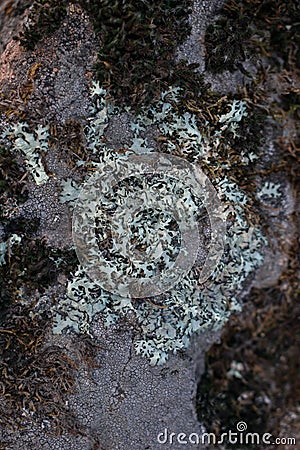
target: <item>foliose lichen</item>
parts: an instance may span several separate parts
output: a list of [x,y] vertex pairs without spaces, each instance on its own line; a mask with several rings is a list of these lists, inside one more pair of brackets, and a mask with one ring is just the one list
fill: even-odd
[[[69,329],[90,334],[90,326],[94,315],[101,312],[107,326],[116,323],[119,317],[133,316],[138,330],[135,340],[135,352],[148,358],[152,365],[165,363],[170,352],[174,353],[188,346],[192,335],[206,329],[219,328],[227,321],[232,311],[239,310],[241,306],[237,295],[246,280],[263,261],[263,249],[268,243],[260,227],[251,225],[248,215],[252,202],[245,189],[241,189],[232,174],[232,161],[219,155],[225,152],[224,137],[232,135],[234,140],[240,138],[241,125],[249,113],[246,101],[233,98],[214,115],[214,125],[202,115],[200,122],[198,113],[182,108],[183,88],[171,86],[161,94],[160,99],[149,107],[144,106],[136,114],[129,106],[122,109],[110,102],[106,91],[99,83],[93,82],[91,88],[92,105],[87,123],[83,130],[87,144],[85,153],[90,155],[88,161],[81,158],[77,161],[78,170],[103,170],[107,164],[130,155],[144,155],[155,151],[178,156],[204,168],[228,212],[224,253],[208,282],[200,283],[198,270],[206,256],[205,250],[213,236],[209,223],[199,213],[199,226],[203,232],[203,238],[199,250],[198,267],[194,267],[169,291],[157,297],[140,299],[123,297],[106,291],[98,280],[89,278],[81,265],[69,278],[65,298],[55,306],[53,332],[58,333]],[[31,132],[26,122],[8,126],[2,136],[6,140],[10,137],[15,151],[20,151],[25,157],[27,168],[37,184],[47,183],[48,179],[42,160],[42,154],[47,151],[49,127],[40,125]],[[119,151],[110,149],[106,142],[105,133],[111,119],[124,111],[129,116],[132,135],[130,144]],[[62,190],[60,200],[74,209],[81,187],[71,179],[61,181]],[[184,183],[173,185],[171,179],[155,180],[167,189],[180,191],[181,200],[194,202],[193,208],[204,211],[206,206],[195,203],[191,193]],[[154,225],[145,217],[144,223],[139,219],[133,222],[134,234],[140,248],[147,246],[146,235],[150,236]],[[171,236],[170,247],[176,250],[180,245],[180,238],[176,239],[176,228],[170,229],[170,218],[161,216],[158,233]],[[241,165],[250,164],[258,156],[243,147],[237,156]],[[136,184],[130,186],[119,185],[114,195],[121,195],[120,189],[133,198]],[[149,129],[156,130],[156,146],[151,147],[147,138]],[[153,273],[153,267],[149,264],[141,269]],[[106,204],[111,208],[115,202],[113,198]],[[172,263],[172,258],[166,258],[165,265]],[[105,236],[100,233],[99,240],[104,241]],[[268,191],[274,192],[270,184]],[[160,254],[162,248],[157,247]]]
[[[263,249],[267,242],[260,228],[249,226],[246,212],[249,205],[249,198],[227,174],[230,169],[230,162],[222,161],[225,175],[211,180],[226,205],[232,209],[227,225],[227,230],[225,251],[217,268],[208,283],[198,284],[197,272],[193,270],[170,291],[164,294],[163,298],[153,299],[136,299],[121,297],[104,290],[99,281],[89,279],[83,268],[79,266],[68,282],[66,297],[58,306],[54,321],[54,332],[58,333],[68,328],[81,332],[90,332],[90,324],[95,314],[101,312],[107,326],[115,324],[119,317],[133,316],[140,331],[135,340],[135,349],[137,353],[148,358],[151,364],[163,364],[170,353],[188,347],[192,334],[211,328],[220,328],[227,320],[232,311],[239,310],[241,306],[237,296],[247,278],[263,261]],[[222,134],[229,130],[238,136],[240,122],[247,114],[247,106],[244,101],[236,100],[228,104],[229,110],[218,117],[216,127],[212,130],[209,126],[199,129],[196,114],[188,112],[180,112],[177,106],[181,88],[171,88],[162,94],[160,100],[148,109],[142,109],[138,115],[134,115],[129,107],[125,109],[132,119],[130,126],[133,133],[132,144],[121,154],[108,148],[103,137],[110,118],[115,114],[121,112],[119,108],[107,103],[105,97],[106,93],[99,84],[94,83],[92,88],[93,106],[88,124],[85,130],[88,149],[94,156],[92,165],[99,170],[103,169],[108,161],[114,160],[128,154],[142,154],[153,151],[149,146],[145,133],[148,127],[156,127],[164,144],[162,151],[172,154],[180,149],[180,156],[196,163],[209,163],[212,153],[217,153]],[[86,161],[80,160],[77,166],[84,166]],[[246,159],[246,153],[241,152],[241,158]],[[73,187],[69,184],[70,196]]]
[[6,260],[5,256],[6,256],[8,249],[10,252],[14,244],[19,244],[21,241],[21,237],[16,234],[12,234],[6,241],[2,242],[0,240],[0,266],[6,264]]
[[49,127],[40,125],[31,133],[27,130],[29,130],[28,124],[24,122],[25,123],[18,123],[10,125],[2,134],[2,138],[12,137],[13,141],[13,151],[20,152],[25,156],[27,171],[28,169],[37,185],[45,183],[48,179],[41,157],[41,152],[47,152],[48,146]]
[[263,185],[261,189],[257,194],[257,197],[261,200],[262,200],[270,198],[278,198],[282,196],[282,191],[281,193],[282,188],[281,185],[270,181],[266,181]]

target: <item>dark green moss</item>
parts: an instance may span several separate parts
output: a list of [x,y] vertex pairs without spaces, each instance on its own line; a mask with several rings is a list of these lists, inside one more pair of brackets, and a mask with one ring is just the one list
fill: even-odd
[[66,1],[62,0],[34,0],[28,19],[29,23],[24,25],[23,29],[20,35],[20,43],[28,50],[33,50],[35,46],[41,39],[43,37],[52,33],[59,28],[62,21],[66,15]]
[[[231,430],[235,432],[237,422],[242,421],[246,422],[248,427],[247,431],[262,434],[267,432],[276,435],[280,435],[281,422],[292,409],[296,406],[299,395],[299,362],[297,356],[298,350],[295,338],[298,328],[299,305],[297,301],[300,290],[297,259],[300,246],[296,244],[292,253],[288,269],[277,285],[270,289],[260,290],[255,290],[247,301],[249,310],[237,317],[232,317],[228,325],[224,331],[221,343],[213,346],[206,356],[206,370],[198,387],[198,393],[197,408],[199,420],[204,423],[208,432],[213,432],[218,436]],[[243,362],[242,368],[236,376],[228,374],[233,364]],[[226,444],[226,448],[236,448],[236,445]],[[250,444],[246,447],[250,449],[259,448]]]
[[285,111],[291,113],[295,120],[299,120],[300,116],[300,95],[299,91],[296,86],[293,90],[293,86],[290,90],[285,93],[284,92],[281,96],[282,102],[282,106]]
[[96,69],[96,76],[101,83],[107,86],[117,99],[135,104],[146,101],[151,101],[162,89],[162,85],[167,84],[174,65],[173,57],[176,48],[188,34],[190,30],[188,22],[188,17],[191,1],[187,0],[180,3],[174,0],[159,0],[155,2],[144,0],[139,0],[132,2],[127,2],[120,0],[111,1],[107,0],[97,1],[80,2],[89,13],[95,29],[99,34],[101,41],[101,48]]
[[8,301],[9,302],[16,297],[16,294],[21,288],[24,293],[28,295],[36,289],[41,291],[55,282],[59,271],[68,273],[76,267],[77,259],[74,251],[67,252],[58,250],[54,250],[47,246],[43,240],[33,238],[39,226],[39,220],[34,218],[30,220],[20,216],[8,218],[5,209],[6,204],[14,204],[18,205],[26,200],[27,196],[26,184],[21,181],[24,174],[19,167],[13,156],[7,148],[1,146],[0,151],[0,174],[2,179],[2,183],[0,187],[0,197],[1,201],[0,216],[4,234],[2,240],[7,241],[12,234],[17,234],[22,237],[22,241],[20,245],[15,244],[12,251],[8,251],[6,256],[7,264],[0,266],[0,297],[2,302]]
[[300,12],[299,5],[292,0],[271,0],[267,1],[261,0],[256,1],[244,0],[231,0],[226,2],[220,12],[221,16],[216,22],[208,27],[205,35],[206,57],[206,68],[215,73],[221,73],[225,70],[233,71],[237,69],[244,71],[243,63],[246,59],[266,57],[270,59],[270,63],[287,68],[292,60],[299,69],[300,56],[299,49]]

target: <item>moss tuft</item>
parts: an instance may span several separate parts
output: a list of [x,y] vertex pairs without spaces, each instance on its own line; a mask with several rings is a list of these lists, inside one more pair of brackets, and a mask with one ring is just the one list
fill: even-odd
[[96,74],[99,82],[110,89],[115,96],[124,100],[138,103],[146,100],[150,100],[162,90],[162,85],[167,82],[170,73],[174,64],[173,59],[176,48],[184,39],[189,34],[190,28],[188,21],[188,17],[191,1],[187,0],[180,3],[174,0],[160,0],[155,2],[140,0],[129,2],[118,0],[113,1],[105,0],[100,2],[96,1],[81,2],[83,6],[89,13],[95,29],[101,39],[101,48],[96,69]]
[[25,424],[27,418],[36,422],[48,420],[53,432],[59,425],[59,420],[67,413],[63,395],[69,391],[74,384],[73,372],[76,367],[74,362],[57,346],[43,347],[43,341],[46,333],[49,328],[49,317],[44,313],[33,316],[32,309],[20,304],[13,304],[1,316],[0,340],[1,382],[2,394],[5,400],[0,409],[0,422],[14,429]]
[[23,30],[20,35],[20,43],[28,50],[34,50],[36,44],[40,41],[43,36],[48,35],[52,33],[59,28],[62,21],[66,15],[66,2],[63,0],[35,0],[32,5],[28,19],[28,23],[24,25]]
[[207,28],[205,39],[206,51],[206,68],[215,73],[221,73],[225,70],[232,72],[238,69],[244,72],[243,62],[248,58],[267,57],[271,63],[279,66],[283,65],[287,69],[292,59],[299,70],[300,65],[299,38],[299,24],[300,12],[297,2],[280,0],[259,1],[243,0],[231,0],[225,3],[221,11],[221,17]]

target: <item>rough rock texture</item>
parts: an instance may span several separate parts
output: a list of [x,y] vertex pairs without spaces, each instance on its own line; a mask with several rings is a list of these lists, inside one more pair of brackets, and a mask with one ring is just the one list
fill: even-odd
[[212,88],[217,91],[224,92],[235,92],[237,88],[238,84],[242,84],[244,76],[239,70],[232,73],[225,71],[221,74],[212,74],[205,71],[205,48],[204,44],[206,28],[218,17],[221,8],[224,2],[223,0],[215,0],[211,1],[195,0],[191,17],[191,25],[192,27],[191,34],[184,44],[179,47],[177,57],[178,60],[182,59],[186,60],[190,63],[195,63],[199,65],[198,71],[204,74],[205,81],[211,84]]
[[[156,437],[167,428],[169,433],[181,431],[187,434],[194,433],[201,434],[201,427],[197,419],[194,406],[196,387],[195,378],[204,371],[203,353],[210,343],[217,338],[217,334],[208,334],[201,336],[187,352],[175,357],[171,357],[168,363],[161,367],[151,368],[147,361],[134,354],[132,347],[133,336],[131,329],[119,327],[108,331],[102,326],[100,316],[94,325],[95,335],[101,339],[105,348],[99,353],[99,360],[100,368],[94,371],[92,377],[87,377],[83,373],[79,379],[80,392],[71,401],[83,423],[88,425],[92,433],[100,436],[100,442],[105,443],[105,448],[121,449],[126,448],[143,449],[156,449],[160,447]],[[174,445],[165,444],[164,448],[174,448]]]
[[[83,368],[78,371],[75,394],[68,399],[70,407],[75,413],[78,421],[86,429],[86,436],[76,436],[66,433],[59,437],[48,436],[36,426],[14,434],[4,429],[1,440],[5,449],[11,450],[36,448],[45,450],[60,449],[65,450],[112,449],[155,450],[162,448],[176,449],[176,444],[159,445],[156,437],[167,428],[169,433],[202,433],[203,429],[197,420],[195,408],[195,395],[198,382],[204,369],[205,350],[218,339],[220,333],[206,333],[197,337],[188,351],[174,356],[162,367],[150,367],[147,360],[135,355],[132,346],[134,332],[127,323],[104,329],[100,315],[94,319],[93,330],[102,348],[97,357],[100,367],[89,372]],[[21,102],[18,96],[19,86],[29,79],[29,70],[35,64],[41,64],[39,75],[34,82],[34,91],[29,93],[26,108],[27,120],[33,123],[39,120],[61,124],[70,119],[84,122],[88,114],[89,100],[87,93],[91,67],[95,60],[97,45],[87,16],[77,7],[72,7],[61,28],[52,35],[41,41],[34,52],[27,52],[11,37],[17,33],[22,14],[7,20],[3,12],[9,2],[4,2],[1,7],[0,21],[2,53],[1,57],[0,80],[2,89],[10,98],[13,107]],[[53,178],[48,186],[30,188],[29,197],[22,207],[21,213],[26,217],[34,216],[41,219],[39,234],[46,237],[49,244],[57,248],[67,247],[71,244],[70,215],[66,207],[58,202],[57,181],[69,176],[69,169],[60,161],[58,153],[45,156]],[[204,70],[203,53],[203,40],[206,27],[213,19],[222,4],[222,0],[208,1],[195,0],[193,13],[191,18],[192,34],[178,52],[178,56],[200,64],[200,71]],[[293,210],[291,187],[286,181],[286,192],[279,207],[280,215],[274,212],[270,220],[275,226],[280,222],[282,228],[274,246],[278,249],[278,239],[287,240],[292,231],[287,221]],[[285,265],[285,260],[280,258],[281,254],[277,249],[275,255],[271,252],[265,265],[255,277],[255,286],[267,286],[279,276]],[[241,81],[241,73],[233,75],[228,74],[221,77],[207,76],[215,87],[221,90],[232,89]],[[126,128],[126,117],[122,116],[119,123],[112,123],[106,135],[111,141],[117,135],[121,136]],[[186,449],[195,448],[195,445],[184,445]],[[64,337],[64,346],[69,338]],[[127,142],[124,136],[123,146]],[[274,266],[270,269],[270,260]]]

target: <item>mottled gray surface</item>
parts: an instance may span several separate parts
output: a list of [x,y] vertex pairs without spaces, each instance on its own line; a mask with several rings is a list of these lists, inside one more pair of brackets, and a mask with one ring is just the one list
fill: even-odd
[[196,70],[202,73],[206,82],[210,84],[212,89],[218,92],[235,92],[239,84],[241,85],[245,77],[240,71],[236,71],[233,73],[226,71],[220,74],[212,74],[206,71],[205,70],[205,48],[204,44],[206,28],[217,18],[224,1],[222,0],[195,0],[190,21],[192,27],[191,34],[183,44],[178,48],[177,57],[178,60],[182,59],[186,60],[190,63],[195,63],[200,66]]
[[[166,428],[171,433],[202,433],[201,426],[197,420],[195,408],[195,395],[198,382],[203,372],[205,351],[218,339],[219,334],[209,333],[196,337],[189,351],[171,357],[168,363],[161,367],[151,368],[146,360],[134,354],[132,344],[136,333],[127,322],[107,330],[102,327],[101,315],[94,320],[93,329],[103,349],[99,352],[98,361],[101,367],[89,373],[83,367],[78,374],[76,394],[69,398],[70,407],[74,410],[79,422],[86,427],[87,437],[75,437],[67,433],[60,437],[47,436],[41,429],[34,427],[15,434],[4,431],[2,440],[8,450],[29,449],[54,450],[88,450],[104,448],[108,450],[139,450],[178,449],[180,445],[159,445],[156,436]],[[69,118],[84,121],[88,113],[88,82],[91,65],[95,59],[97,47],[91,27],[85,15],[77,8],[73,8],[59,31],[39,44],[35,52],[25,52],[16,41],[11,41],[13,17],[2,30],[5,35],[2,45],[4,49],[1,62],[0,79],[2,86],[12,88],[25,79],[29,67],[36,62],[42,63],[40,75],[35,82],[35,88],[29,103],[32,119],[36,118],[62,123]],[[48,161],[54,176],[50,183],[43,187],[31,187],[28,201],[22,206],[22,213],[27,217],[34,215],[41,219],[40,235],[45,235],[52,246],[59,248],[71,245],[70,226],[70,215],[66,207],[59,204],[57,181],[69,175],[66,167],[58,167],[58,155],[47,155]],[[207,1],[195,0],[192,18],[192,35],[181,47],[177,57],[200,63],[200,70],[204,69],[203,39],[206,26],[212,21],[221,4],[221,0]],[[270,251],[266,265],[256,276],[256,286],[263,286],[275,281],[286,263]],[[291,189],[287,183],[283,216],[274,214],[271,220],[274,225],[287,223],[280,236],[285,237],[290,232],[287,220],[293,209]],[[108,139],[119,140],[123,146],[127,143],[126,115],[121,115],[119,123],[115,120],[107,132]],[[206,74],[206,79],[212,82],[213,86],[221,90],[234,89],[241,76],[238,72],[233,76],[229,74],[214,77]],[[270,262],[275,264],[270,281]],[[196,445],[184,445],[184,449],[193,449]],[[63,346],[67,345],[69,339],[64,337]],[[0,25],[4,25],[2,11]]]
[[177,58],[186,60],[190,63],[195,63],[199,64],[199,69],[202,73],[205,68],[205,63],[204,58],[205,54],[204,39],[207,26],[215,20],[216,16],[220,10],[221,7],[224,2],[223,0],[214,0],[210,1],[206,0],[195,0],[194,3],[190,19],[191,29],[191,34],[182,45],[178,48]]
[[81,387],[79,394],[70,401],[75,408],[85,424],[89,425],[92,432],[100,435],[100,442],[105,443],[105,449],[140,449],[177,448],[172,445],[158,445],[157,436],[167,428],[169,433],[196,433],[201,434],[201,427],[197,420],[194,406],[196,386],[195,379],[197,373],[202,373],[204,368],[203,354],[211,341],[216,339],[217,334],[207,334],[199,337],[189,351],[176,356],[172,356],[165,366],[151,368],[146,360],[134,354],[132,343],[134,339],[134,331],[126,324],[106,330],[103,326],[100,317],[94,323],[94,333],[103,342],[105,347],[99,355],[100,368],[94,371],[92,378],[86,377],[84,373],[80,377],[79,383]]

